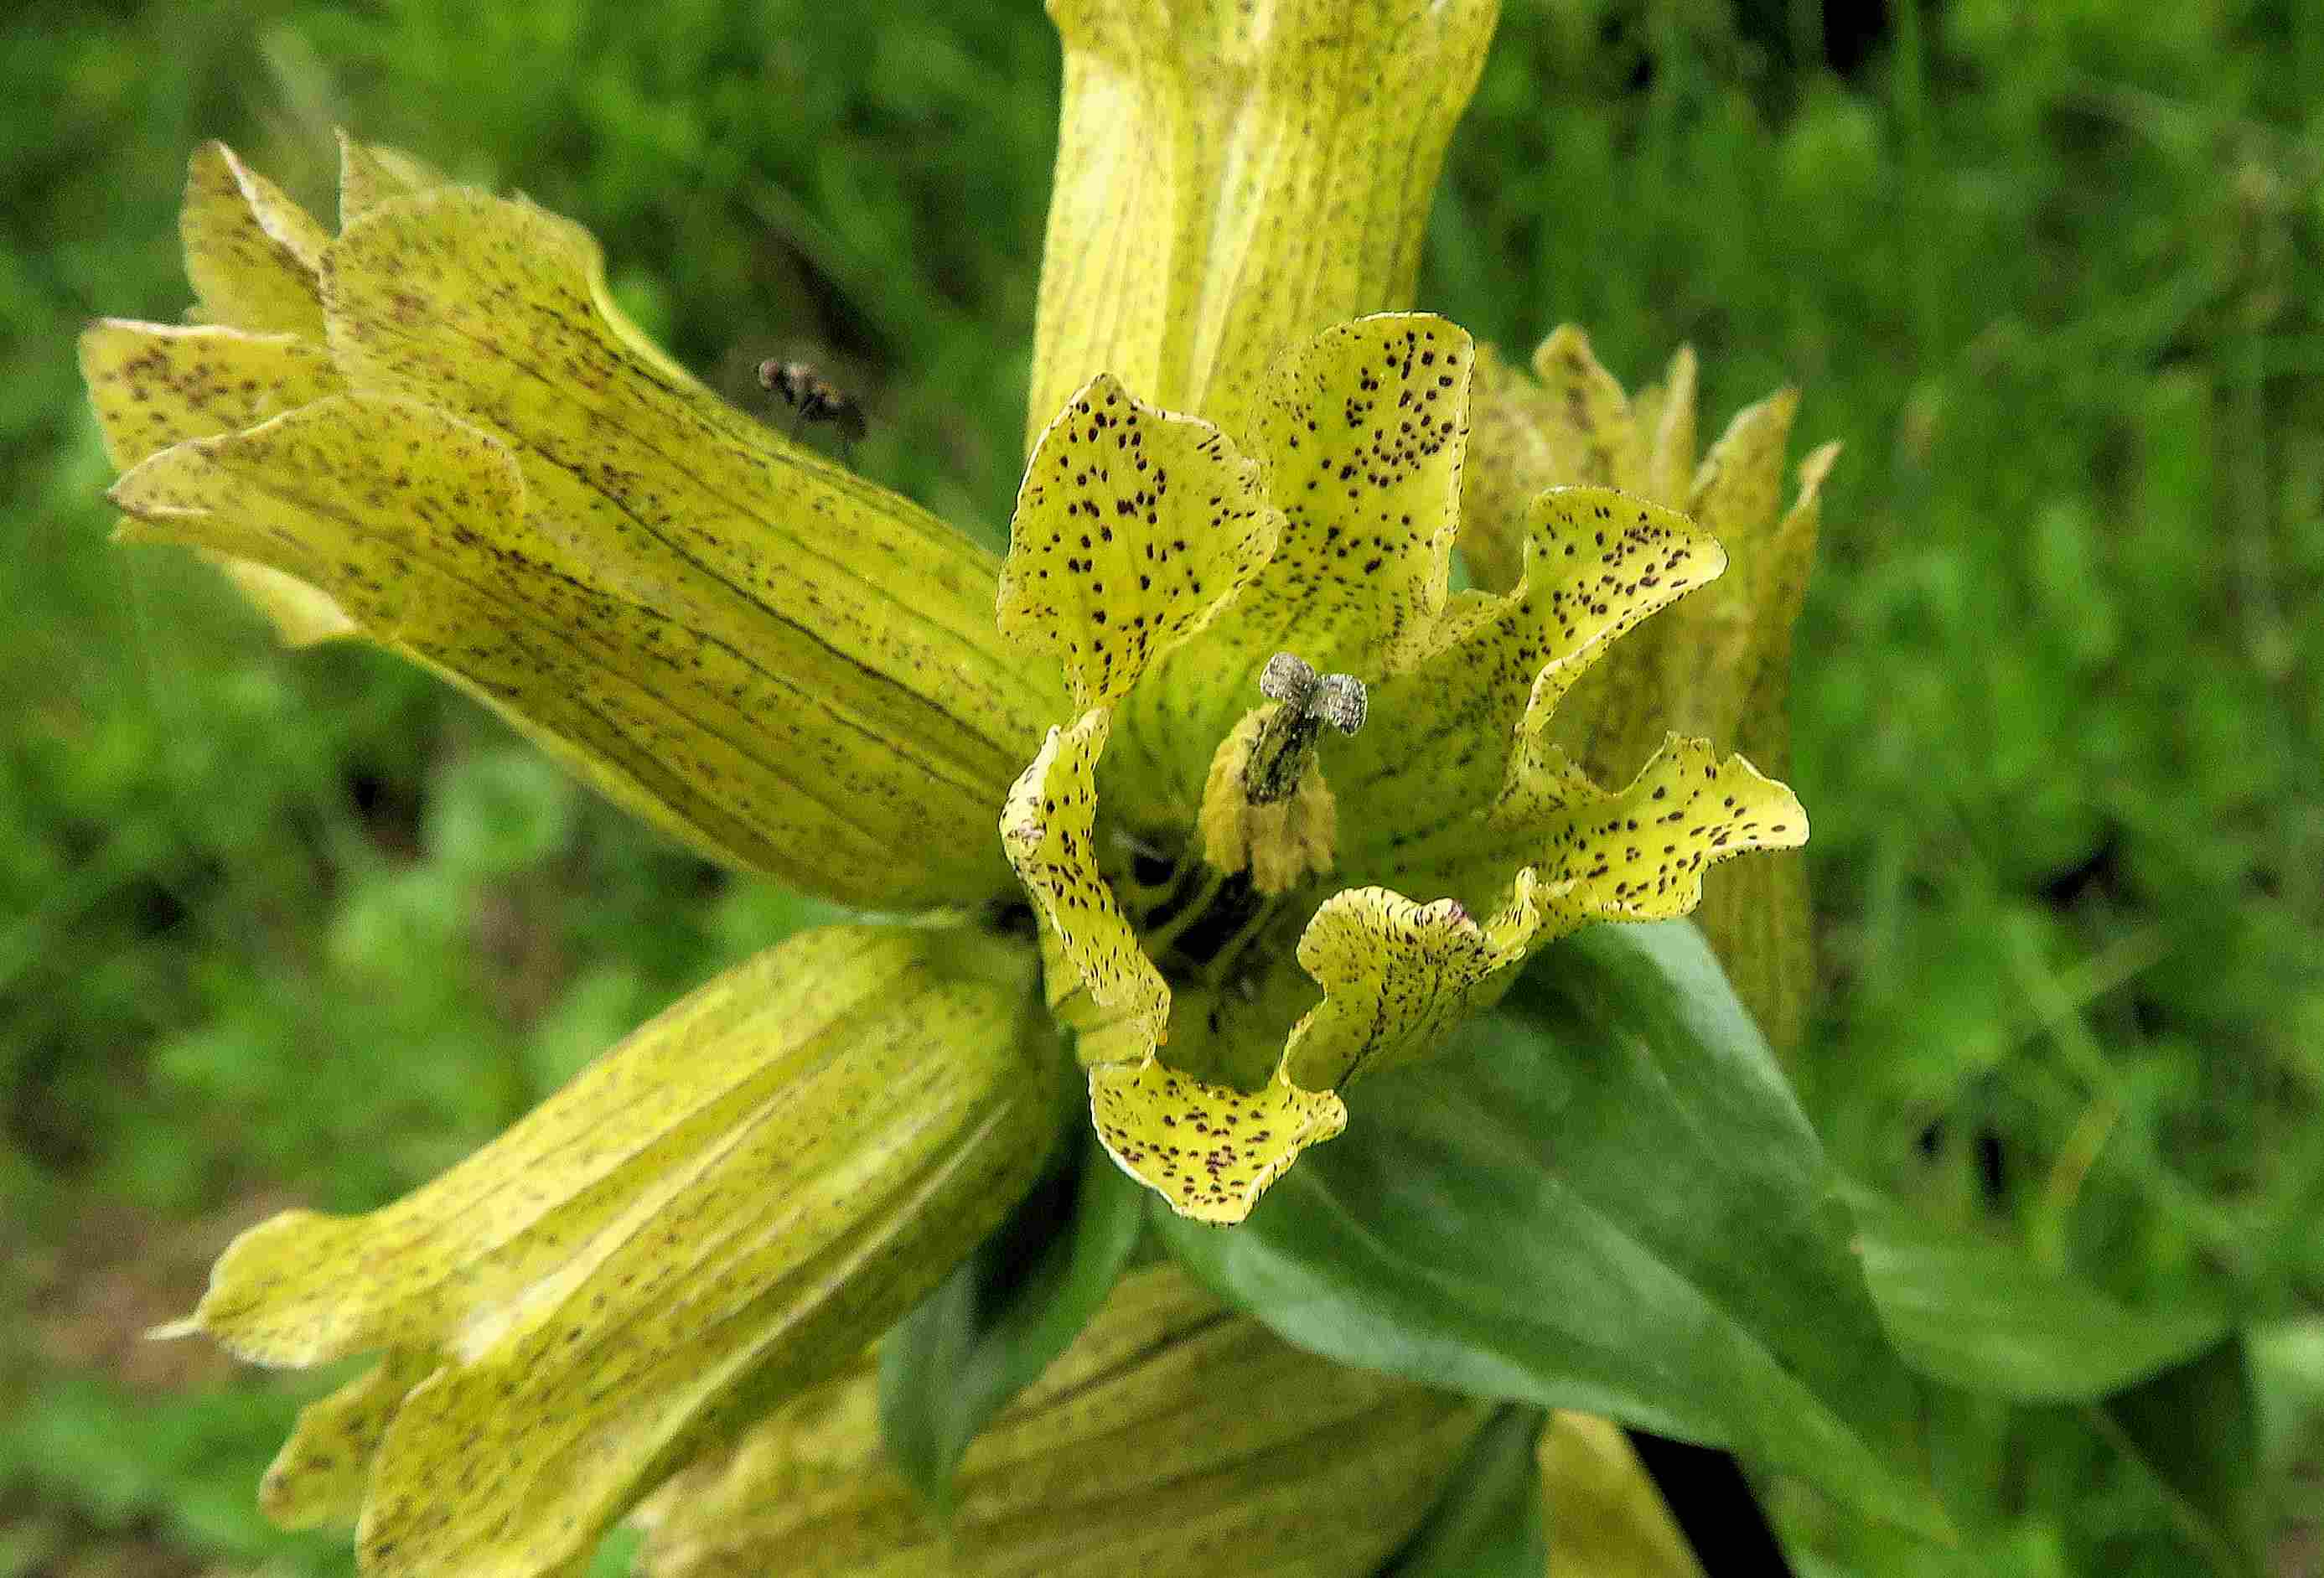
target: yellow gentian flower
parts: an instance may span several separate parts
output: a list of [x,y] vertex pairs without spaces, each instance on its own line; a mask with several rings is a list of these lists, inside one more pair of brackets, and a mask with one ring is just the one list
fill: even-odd
[[1097,1129],[1116,1159],[1185,1215],[1234,1223],[1305,1147],[1340,1131],[1349,1080],[1428,1053],[1545,941],[1589,920],[1684,914],[1712,861],[1806,836],[1790,791],[1702,739],[1673,737],[1620,789],[1600,789],[1558,742],[1557,704],[1616,637],[1723,568],[1720,544],[1678,510],[1601,484],[1526,499],[1507,584],[1452,593],[1478,355],[1463,331],[1408,308],[1429,192],[1496,19],[1492,0],[1054,0],[1066,53],[1065,117],[1036,337],[1031,449],[1005,564],[916,506],[730,410],[612,308],[595,242],[569,222],[347,142],[336,234],[216,145],[195,156],[183,226],[198,323],[97,325],[81,347],[132,539],[184,542],[217,558],[292,641],[362,638],[409,656],[490,704],[611,797],[718,861],[912,923],[829,927],[739,965],[651,1022],[491,1147],[399,1204],[352,1220],[289,1213],[237,1241],[189,1323],[254,1361],[298,1366],[376,1352],[376,1367],[308,1412],[268,1482],[267,1505],[294,1523],[355,1514],[367,1572],[561,1573],[652,1484],[732,1426],[843,1370],[1023,1195],[1052,1142],[1059,1022],[1074,1030]]

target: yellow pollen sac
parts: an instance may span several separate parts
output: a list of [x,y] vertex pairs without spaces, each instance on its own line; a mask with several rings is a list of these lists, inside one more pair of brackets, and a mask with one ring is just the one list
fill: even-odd
[[1307,877],[1330,872],[1336,859],[1336,803],[1316,761],[1315,748],[1324,724],[1351,736],[1363,723],[1368,702],[1362,683],[1346,673],[1319,676],[1312,667],[1290,652],[1277,652],[1265,666],[1259,687],[1270,702],[1246,714],[1218,748],[1209,771],[1198,821],[1206,862],[1229,875],[1249,870],[1253,888],[1265,896],[1280,895]]

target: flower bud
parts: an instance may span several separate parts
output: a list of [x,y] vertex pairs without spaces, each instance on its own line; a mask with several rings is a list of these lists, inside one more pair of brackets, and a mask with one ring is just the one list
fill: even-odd
[[1038,1005],[1031,950],[965,930],[831,927],[798,937],[718,977],[640,1029],[490,1146],[393,1205],[352,1219],[293,1210],[248,1231],[226,1250],[195,1315],[164,1335],[202,1332],[257,1363],[302,1367],[383,1350],[378,1368],[306,1411],[268,1478],[266,1506],[300,1525],[359,1513],[358,1541],[366,1573],[530,1575],[561,1571],[649,1489],[728,1427],[834,1372],[944,1276],[1031,1185],[1050,1140],[1061,1068]]
[[1004,642],[992,623],[997,561],[946,524],[730,408],[654,347],[610,302],[596,243],[581,228],[530,204],[440,181],[411,161],[346,144],[340,232],[334,235],[216,143],[196,155],[183,226],[204,322],[191,327],[105,320],[82,337],[82,365],[120,481],[126,538],[183,543],[217,561],[294,642],[359,635],[427,665],[493,707],[612,798],[712,857],[865,909],[973,908],[1010,888],[991,815],[1042,734],[1047,671]]

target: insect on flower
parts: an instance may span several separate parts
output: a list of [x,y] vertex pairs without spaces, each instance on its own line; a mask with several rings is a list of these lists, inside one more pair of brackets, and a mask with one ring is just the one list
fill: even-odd
[[829,383],[811,364],[770,358],[761,362],[757,368],[760,383],[794,409],[798,417],[793,431],[806,423],[830,422],[847,445],[862,441],[868,429],[862,410],[849,394]]

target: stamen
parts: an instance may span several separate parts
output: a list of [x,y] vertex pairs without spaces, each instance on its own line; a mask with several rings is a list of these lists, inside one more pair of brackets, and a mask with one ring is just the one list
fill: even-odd
[[1320,677],[1314,668],[1293,653],[1279,651],[1268,660],[1259,682],[1262,695],[1280,704],[1253,742],[1245,777],[1246,797],[1252,806],[1274,804],[1291,798],[1314,754],[1322,726],[1327,723],[1344,735],[1354,735],[1365,720],[1369,700],[1363,684],[1352,676],[1340,672]]

